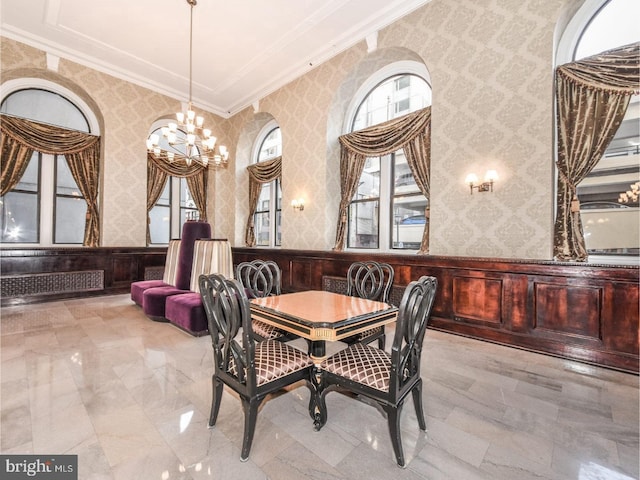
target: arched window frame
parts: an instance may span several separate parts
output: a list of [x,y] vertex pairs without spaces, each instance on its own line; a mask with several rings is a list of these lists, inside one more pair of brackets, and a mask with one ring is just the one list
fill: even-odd
[[[254,224],[256,240],[256,247],[281,247],[282,195],[282,179],[280,178],[263,185],[263,194],[268,188],[268,204],[264,205],[258,204],[254,218]],[[274,130],[280,129],[281,141],[282,139],[282,132],[279,125],[276,120],[271,120],[259,130],[253,145],[251,157],[254,164],[276,158],[282,154],[282,142],[280,144],[279,149],[274,155],[260,159],[260,154],[265,141]],[[266,233],[259,228],[259,216],[266,217],[269,228],[268,231],[267,241],[261,239],[260,234]],[[275,205],[275,209],[271,207]]]
[[[380,158],[380,173],[377,216],[378,220],[378,247],[356,247],[349,244],[351,232],[347,232],[346,250],[365,252],[369,251],[374,252],[401,253],[418,252],[422,233],[424,229],[424,215],[420,214],[422,224],[414,225],[410,224],[399,226],[399,221],[392,212],[394,197],[403,196],[397,192],[394,196],[394,177],[395,153]],[[345,135],[354,131],[353,126],[360,107],[372,91],[390,78],[401,75],[411,75],[421,78],[431,89],[431,81],[429,73],[425,65],[416,61],[405,60],[391,63],[381,68],[363,82],[352,98],[346,110],[342,130]],[[415,242],[412,242],[408,248],[403,246],[404,242],[399,242],[403,237],[397,228],[405,228],[415,230]],[[349,217],[351,214],[351,206],[358,202],[351,202],[349,210]],[[352,225],[351,217],[346,224]]]
[[[578,47],[586,31],[592,22],[608,4],[610,0],[586,0],[569,21],[561,34],[556,51],[555,60],[555,67],[578,60],[577,55]],[[636,255],[610,253],[605,251],[598,252],[590,247],[589,237],[592,220],[610,222],[611,218],[604,218],[592,219],[588,218],[596,212],[606,214],[606,209],[585,209],[589,202],[584,202],[581,197],[581,215],[589,257],[588,262],[593,263],[616,264],[626,265],[640,263],[640,256]],[[634,95],[631,100],[625,119],[631,117],[640,117],[640,96]],[[599,164],[592,171],[578,187],[579,198],[581,187],[588,183],[593,183],[592,179],[604,175],[604,170]],[[637,232],[638,228],[629,227],[628,222],[624,220],[625,230]],[[621,168],[626,168],[628,161],[615,162]],[[557,211],[557,195],[554,194],[554,211]],[[615,227],[605,229],[613,234]],[[553,185],[557,185],[557,168],[555,168],[556,179]],[[555,160],[557,160],[557,149],[554,149]],[[614,48],[621,45],[612,45],[607,48]],[[557,119],[556,114],[553,119]],[[639,218],[636,213],[635,218]]]
[[[39,159],[37,197],[39,239],[38,243],[11,243],[11,247],[30,246],[39,246],[43,247],[58,246],[80,246],[83,242],[70,244],[55,241],[56,203],[58,199],[68,198],[68,195],[57,193],[56,182],[57,165],[62,157],[58,155],[47,155],[39,153],[34,153]],[[0,104],[8,97],[17,91],[33,89],[47,91],[62,97],[77,108],[87,122],[89,129],[88,133],[98,136],[101,134],[100,127],[96,114],[86,101],[73,91],[57,83],[46,79],[31,77],[24,77],[5,81],[0,86]]]

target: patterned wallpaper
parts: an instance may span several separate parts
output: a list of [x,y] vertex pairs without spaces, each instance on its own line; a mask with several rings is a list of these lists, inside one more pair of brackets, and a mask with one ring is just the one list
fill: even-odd
[[[426,63],[433,85],[431,251],[434,255],[544,259],[551,259],[553,204],[553,121],[552,64],[556,22],[581,0],[434,0],[378,33],[378,49],[369,54],[363,41],[259,101],[257,113],[250,107],[227,120],[208,114],[207,120],[220,134],[220,142],[230,147],[231,161],[227,168],[211,172],[208,212],[214,236],[230,238],[233,245],[243,245],[248,183],[247,169],[254,140],[261,127],[273,117],[281,127],[283,138],[283,248],[329,250],[335,242],[336,213],[340,195],[338,136],[341,132],[346,109],[358,87],[379,68],[399,60],[417,60]],[[144,246],[146,177],[144,141],[149,124],[180,107],[177,101],[62,59],[59,72],[85,90],[100,108],[104,123],[104,246]],[[19,68],[45,68],[44,52],[2,38],[2,72]],[[471,171],[481,177],[488,168],[499,171],[494,194],[470,194],[464,178]],[[292,198],[305,198],[305,211],[296,213],[290,206]]]

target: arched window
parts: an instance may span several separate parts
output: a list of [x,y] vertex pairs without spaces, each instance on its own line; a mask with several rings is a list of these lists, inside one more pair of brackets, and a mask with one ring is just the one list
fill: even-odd
[[[417,250],[420,246],[426,221],[425,210],[429,207],[428,201],[417,186],[402,149],[382,157],[367,158],[356,192],[350,203],[348,221],[347,248],[387,250]],[[404,69],[402,64],[378,72],[366,82],[356,97],[361,99],[352,115],[348,132],[355,131],[399,117],[431,105],[431,90],[426,69],[420,69],[420,74],[401,70],[393,74],[392,70]]]
[[[256,246],[281,246],[281,228],[282,194],[281,179],[279,178],[271,182],[262,184],[254,219]],[[254,164],[276,158],[282,155],[282,140],[280,128],[274,120],[262,128],[257,137],[256,146],[254,150]]]
[[[15,187],[0,198],[0,241],[5,244],[34,244],[42,246],[65,244],[83,244],[87,219],[87,203],[72,174],[64,155],[55,155],[34,151],[23,176]],[[5,82],[2,91],[7,92],[0,105],[0,113],[76,131],[99,135],[99,130],[95,116],[86,103],[66,88],[47,81],[35,79],[22,79]]]
[[[182,227],[187,220],[199,218],[199,211],[189,189],[186,178],[182,177],[168,176],[163,190],[155,204],[149,212],[149,224],[150,244],[157,245],[168,244],[170,239],[181,238]],[[161,133],[161,129],[167,122],[162,120],[153,124],[150,135],[155,134],[159,136],[159,147],[165,150],[170,151],[166,138]],[[186,149],[184,144],[178,144],[171,147],[179,151]],[[186,133],[178,130],[177,135],[186,138]]]
[[[601,160],[576,188],[580,203],[580,211],[587,251],[590,256],[598,255],[637,256],[640,252],[640,213],[637,191],[640,187],[640,121],[640,96],[634,95],[631,100],[623,121]],[[618,47],[639,41],[640,37],[637,20],[640,16],[640,3],[635,0],[591,0],[577,13],[565,32],[559,48],[559,64],[579,60]],[[598,261],[602,261],[604,257],[598,257]]]

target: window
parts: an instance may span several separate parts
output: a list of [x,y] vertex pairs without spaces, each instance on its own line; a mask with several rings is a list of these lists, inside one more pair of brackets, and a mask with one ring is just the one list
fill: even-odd
[[[263,184],[254,218],[254,226],[257,246],[281,246],[281,225],[282,197],[281,180],[277,180]],[[282,145],[281,130],[274,122],[270,122],[261,132],[258,136],[258,146],[255,157],[256,163],[272,159],[281,155]]]
[[[168,244],[170,239],[181,238],[182,227],[187,220],[199,219],[199,213],[188,186],[186,178],[168,176],[164,189],[156,203],[149,213],[149,227],[151,244]],[[160,147],[168,151],[167,139],[160,133],[161,128],[152,128],[151,134],[158,134]],[[184,144],[173,148],[184,148]],[[178,131],[178,134],[185,135],[184,132]],[[164,120],[157,123],[165,124]]]
[[[35,151],[32,156],[25,172],[18,185],[0,199],[0,242],[7,244],[33,244],[43,246],[58,244],[83,245],[87,206],[85,200],[72,176],[64,156],[46,154]],[[71,92],[53,83],[34,79],[23,79],[4,83],[2,88],[9,93],[3,98],[0,108],[0,113],[54,125],[71,130],[97,134],[97,121],[86,104]]]
[[[356,193],[351,202],[349,210],[347,248],[355,248],[389,250],[414,250],[419,248],[426,222],[425,210],[428,206],[428,202],[417,186],[402,150],[399,150],[387,156],[367,159]],[[424,78],[415,74],[403,73],[389,76],[368,91],[356,110],[350,131],[356,131],[418,110],[431,105],[431,88]]]
[[[627,195],[627,191],[633,193],[632,188],[640,179],[640,96],[634,95],[631,100],[623,121],[601,160],[578,186],[577,191],[581,205],[581,214],[587,250],[590,255],[637,256],[640,252],[640,210],[637,195]],[[590,13],[579,32],[571,60],[577,60],[640,40],[640,31],[637,27],[637,20],[640,16],[640,4],[635,0],[611,0],[606,2],[598,2],[597,8],[591,5]]]

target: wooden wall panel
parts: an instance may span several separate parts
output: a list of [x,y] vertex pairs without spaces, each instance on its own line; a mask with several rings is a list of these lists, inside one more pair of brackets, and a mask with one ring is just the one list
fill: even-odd
[[454,319],[460,321],[498,327],[502,324],[502,283],[500,279],[496,279],[466,276],[457,276],[453,278],[453,293],[452,297],[454,301],[453,307]]

